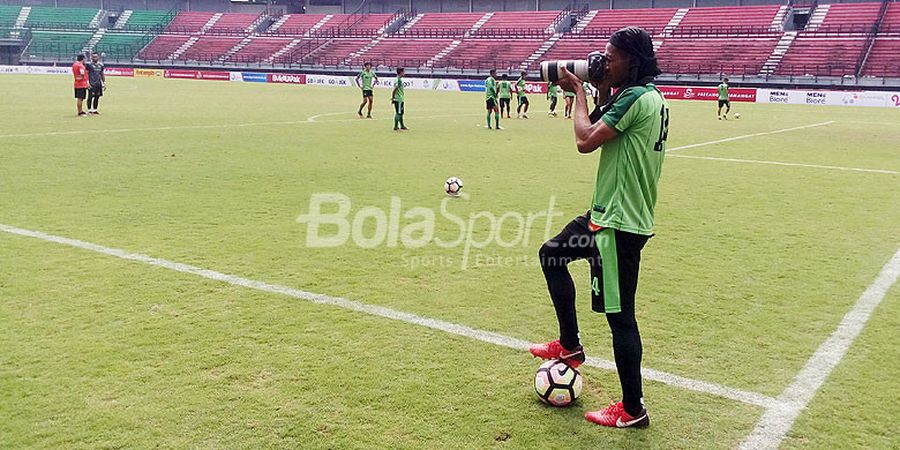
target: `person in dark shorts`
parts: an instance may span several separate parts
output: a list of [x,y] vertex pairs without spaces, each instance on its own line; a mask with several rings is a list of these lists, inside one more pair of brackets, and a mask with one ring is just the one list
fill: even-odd
[[405,68],[397,68],[396,71],[397,76],[394,83],[394,87],[392,93],[392,103],[395,109],[394,124],[393,131],[406,131],[409,129],[404,125],[405,103],[405,92],[402,78],[405,73]]
[[361,90],[363,99],[358,110],[358,116],[363,117],[363,109],[367,104],[367,113],[366,118],[372,119],[371,113],[373,106],[373,88],[378,79],[377,76],[372,68],[372,62],[366,62],[362,71],[356,76],[356,83]]
[[105,87],[105,80],[104,65],[100,62],[98,53],[94,52],[91,56],[91,61],[85,65],[88,75],[89,85],[87,99],[87,113],[96,115],[100,114],[98,110],[100,97],[102,97]]
[[77,115],[81,117],[87,116],[83,109],[83,104],[87,94],[87,90],[89,86],[87,71],[84,64],[84,55],[78,54],[72,66],[72,70],[74,78],[74,95],[76,99],[77,111]]
[[510,118],[510,108],[512,88],[508,75],[504,74],[498,84],[498,91],[500,114],[502,118],[505,110],[506,113],[506,118]]
[[[719,121],[723,119],[727,120],[727,115],[730,111],[730,104],[729,93],[728,78],[724,78],[721,84],[719,84],[717,88],[718,94],[718,111],[717,113]],[[726,109],[724,115],[721,111],[724,106]]]
[[586,360],[580,340],[575,305],[576,295],[574,283],[567,266],[573,261],[584,259],[589,263],[592,310],[605,314],[611,333],[615,362],[622,390],[622,400],[603,409],[585,413],[586,420],[604,426],[616,428],[645,427],[651,423],[643,402],[641,370],[642,344],[635,316],[635,300],[642,249],[653,234],[654,211],[668,133],[669,109],[666,100],[652,81],[660,73],[650,35],[642,28],[628,27],[613,33],[606,46],[607,66],[603,80],[593,82],[598,91],[596,108],[589,115],[587,97],[579,78],[565,70],[557,83],[564,91],[575,93],[574,124],[576,146],[579,153],[590,153],[602,147],[590,211],[573,220],[555,237],[544,243],[539,252],[541,265],[559,325],[560,339],[532,345],[529,352],[543,359],[559,359],[575,368]]
[[496,78],[496,69],[491,69],[485,81],[485,96],[487,113],[486,120],[488,129],[492,129],[491,122],[491,113],[493,112],[497,131],[502,129],[499,124],[500,112],[498,105],[498,84]]
[[518,99],[517,112],[517,117],[528,119],[527,113],[529,105],[526,88],[526,80],[527,72],[522,70],[520,77],[516,83],[517,101]]

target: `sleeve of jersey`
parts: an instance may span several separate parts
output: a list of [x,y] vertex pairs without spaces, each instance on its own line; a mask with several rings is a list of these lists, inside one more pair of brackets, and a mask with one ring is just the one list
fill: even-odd
[[634,89],[630,89],[620,96],[612,106],[601,118],[607,125],[620,133],[624,132],[631,126],[635,117],[639,112],[638,100],[641,94]]

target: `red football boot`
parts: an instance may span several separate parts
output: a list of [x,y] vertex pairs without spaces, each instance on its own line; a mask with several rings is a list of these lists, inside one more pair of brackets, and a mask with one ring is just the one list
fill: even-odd
[[635,417],[628,414],[624,409],[622,401],[611,405],[603,410],[586,412],[585,415],[586,420],[604,426],[616,428],[630,428],[628,427],[643,428],[649,426],[650,422],[649,416],[646,409],[642,409],[640,413]]
[[572,350],[567,350],[560,344],[559,339],[551,342],[540,344],[533,344],[530,348],[530,353],[535,356],[545,360],[554,359],[558,359],[572,367],[576,368],[582,364],[585,360],[585,355],[582,346],[578,346]]

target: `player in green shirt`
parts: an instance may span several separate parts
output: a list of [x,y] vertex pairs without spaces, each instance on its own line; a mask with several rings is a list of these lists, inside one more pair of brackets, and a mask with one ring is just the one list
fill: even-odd
[[[586,360],[580,341],[575,306],[575,287],[567,265],[575,260],[586,259],[590,266],[592,309],[605,314],[611,333],[616,366],[623,393],[622,401],[601,410],[586,413],[586,419],[600,425],[617,428],[649,426],[649,417],[643,403],[641,371],[642,344],[635,316],[635,297],[642,249],[652,235],[657,188],[665,153],[669,119],[669,108],[662,94],[652,82],[659,73],[650,35],[641,28],[631,27],[614,32],[606,46],[607,65],[605,79],[593,82],[598,91],[598,106],[589,115],[587,97],[579,79],[567,71],[562,73],[558,84],[566,91],[575,92],[574,125],[576,146],[580,153],[590,153],[602,147],[591,209],[571,222],[556,236],[541,247],[540,260],[559,323],[561,339],[531,346],[531,354],[546,359],[560,359],[576,367]],[[617,88],[616,94],[610,97],[611,88]]]
[[[717,88],[718,92],[718,111],[717,113],[719,121],[723,119],[727,120],[727,115],[730,111],[730,106],[729,93],[728,78],[724,78],[721,84],[719,84]],[[722,111],[723,106],[727,108],[723,116]]]
[[526,80],[527,72],[522,70],[520,77],[516,83],[517,101],[518,99],[517,112],[517,117],[528,119],[527,113],[529,105],[528,96],[527,98]]
[[555,110],[557,104],[559,92],[558,86],[553,83],[548,83],[548,89],[547,98],[550,102],[550,105],[548,113],[549,116],[556,117],[557,113]]
[[366,62],[364,65],[364,69],[356,76],[356,84],[361,88],[362,92],[363,100],[358,109],[358,116],[362,118],[362,111],[364,106],[368,105],[367,113],[366,117],[370,119],[372,118],[371,114],[373,106],[373,87],[377,82],[378,78],[373,69],[371,62]]
[[505,73],[498,85],[498,92],[500,107],[500,115],[503,116],[504,108],[506,112],[506,118],[510,118],[510,109],[512,86],[509,80],[509,76]]
[[391,98],[395,111],[393,131],[404,130],[402,131],[408,130],[404,123],[403,117],[405,112],[404,108],[405,96],[404,87],[402,77],[404,76],[405,72],[404,68],[397,68],[396,70],[397,76],[395,80]]
[[498,94],[498,87],[496,79],[496,69],[491,69],[485,81],[485,94],[487,114],[486,121],[487,119],[487,128],[492,130],[491,121],[491,113],[494,113],[496,128],[498,130],[502,129],[499,124],[500,112],[497,104]]

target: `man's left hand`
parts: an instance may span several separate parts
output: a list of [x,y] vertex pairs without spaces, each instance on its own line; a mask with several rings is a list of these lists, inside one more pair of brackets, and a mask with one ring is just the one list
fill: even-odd
[[561,75],[557,83],[564,91],[571,92],[575,92],[582,87],[582,81],[576,76],[564,68],[561,68]]

